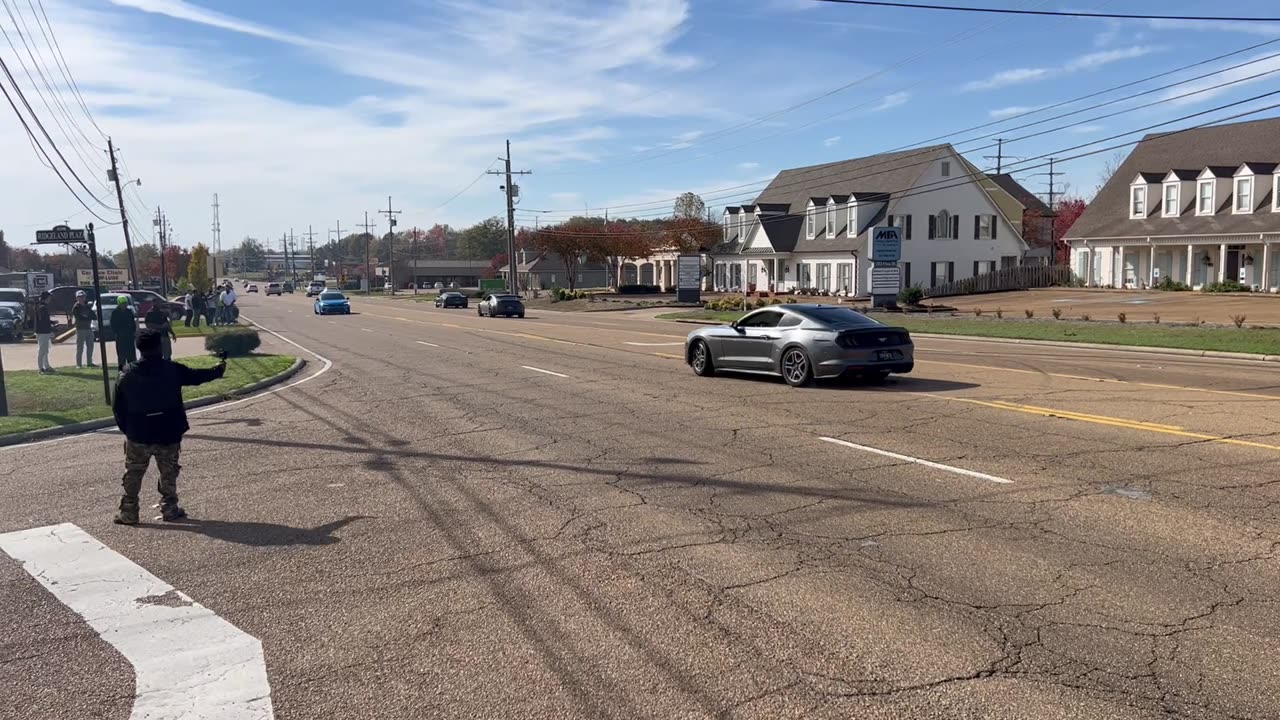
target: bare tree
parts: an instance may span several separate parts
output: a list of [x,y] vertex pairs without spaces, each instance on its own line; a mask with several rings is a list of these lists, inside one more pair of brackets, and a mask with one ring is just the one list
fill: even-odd
[[1095,196],[1116,173],[1127,157],[1127,154],[1122,151],[1117,151],[1105,161],[1102,169],[1099,174],[1099,180],[1094,192]]
[[673,214],[675,218],[682,219],[701,219],[705,213],[706,207],[704,202],[697,194],[690,192],[686,192],[677,198],[674,208]]

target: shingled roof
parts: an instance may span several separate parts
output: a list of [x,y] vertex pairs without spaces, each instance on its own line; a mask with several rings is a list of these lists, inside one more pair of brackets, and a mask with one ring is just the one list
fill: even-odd
[[1140,172],[1166,174],[1173,169],[1213,167],[1215,176],[1226,177],[1242,164],[1280,162],[1280,117],[1261,120],[1222,125],[1172,133],[1149,135],[1143,138],[1089,205],[1086,211],[1067,233],[1066,240],[1133,237],[1267,233],[1280,232],[1280,212],[1272,212],[1273,183],[1256,181],[1253,194],[1256,207],[1252,214],[1232,214],[1234,198],[1215,198],[1223,209],[1213,216],[1197,216],[1192,208],[1177,217],[1163,217],[1160,197],[1146,219],[1129,219],[1129,184]]

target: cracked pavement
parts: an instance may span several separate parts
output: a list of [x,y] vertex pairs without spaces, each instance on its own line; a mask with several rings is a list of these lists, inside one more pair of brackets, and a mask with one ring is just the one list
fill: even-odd
[[[303,298],[247,298],[244,314],[333,361],[333,369],[297,387],[195,416],[184,447],[180,493],[195,522],[126,528],[110,525],[121,471],[118,435],[103,433],[0,451],[0,532],[70,521],[263,643],[277,718],[1159,718],[1232,719],[1280,717],[1280,484],[1280,368],[1254,363],[947,340],[920,340],[917,372],[884,385],[837,384],[797,390],[773,380],[695,377],[667,348],[626,345],[627,341],[678,342],[690,327],[603,314],[531,313],[525,321],[488,319],[394,301],[358,301],[352,317],[313,318]],[[0,718],[128,718],[134,692],[130,665],[7,556],[0,557]],[[1012,480],[1007,486],[824,442],[825,436]],[[1055,418],[1002,406],[1051,408]]]

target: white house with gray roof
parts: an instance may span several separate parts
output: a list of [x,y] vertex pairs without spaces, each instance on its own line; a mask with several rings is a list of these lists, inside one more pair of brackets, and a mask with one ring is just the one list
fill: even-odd
[[1212,282],[1235,280],[1257,291],[1280,291],[1280,263],[1276,255],[1280,247],[1280,117],[1144,137],[1067,233],[1073,271],[1089,285],[1143,289],[1167,277],[1197,288]]
[[843,295],[865,295],[869,289],[871,263],[867,260],[870,229],[893,224],[903,228],[901,265],[904,284],[928,287],[1019,264],[1027,247],[1021,236],[1023,205],[947,144],[782,171],[751,205],[727,207],[723,212],[724,241],[711,251],[714,288],[739,291],[745,285],[757,291],[785,292],[808,288]]

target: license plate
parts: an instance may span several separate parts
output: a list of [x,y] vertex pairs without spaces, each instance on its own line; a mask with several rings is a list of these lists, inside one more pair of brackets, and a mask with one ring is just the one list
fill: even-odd
[[902,358],[901,352],[897,350],[881,350],[877,352],[876,359],[880,361],[885,361],[898,360]]

